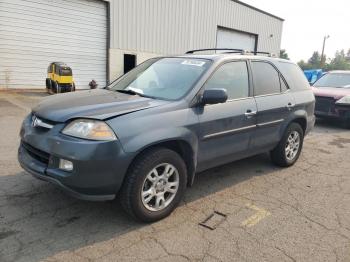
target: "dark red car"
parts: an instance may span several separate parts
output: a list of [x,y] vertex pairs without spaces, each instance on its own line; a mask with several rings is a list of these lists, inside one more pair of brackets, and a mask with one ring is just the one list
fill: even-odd
[[315,112],[315,116],[322,118],[336,118],[344,121],[347,126],[350,127],[350,71],[330,71],[325,74],[318,80],[313,84],[313,89],[316,101]]

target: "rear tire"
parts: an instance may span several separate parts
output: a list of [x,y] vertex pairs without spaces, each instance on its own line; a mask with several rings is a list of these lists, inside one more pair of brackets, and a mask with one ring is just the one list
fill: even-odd
[[177,207],[183,196],[186,188],[187,178],[187,171],[186,166],[182,158],[174,151],[164,148],[156,148],[146,151],[133,162],[125,178],[120,194],[120,202],[126,213],[135,218],[144,222],[152,222],[157,221],[167,216]]
[[271,158],[272,162],[278,166],[287,167],[293,165],[298,159],[300,155],[302,149],[304,137],[304,132],[301,126],[297,123],[292,122],[287,128],[282,138],[279,143],[270,153]]
[[57,86],[56,91],[57,95],[58,93],[62,93],[62,87],[58,84],[60,83],[56,82],[56,88]]

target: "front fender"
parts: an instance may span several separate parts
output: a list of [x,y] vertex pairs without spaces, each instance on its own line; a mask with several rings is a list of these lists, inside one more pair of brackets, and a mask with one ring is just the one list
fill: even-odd
[[180,142],[184,143],[191,148],[191,152],[188,154],[182,156],[186,162],[187,158],[188,178],[187,186],[191,186],[193,183],[195,175],[197,163],[198,141],[198,137],[195,132],[191,130],[184,127],[178,127],[176,128],[162,129],[158,129],[154,131],[142,134],[124,142],[122,146],[125,151],[132,154],[136,156],[141,152],[145,150],[150,147],[154,146],[159,145],[166,142]]
[[154,108],[132,113],[109,120],[108,123],[116,133],[117,136],[120,140],[124,151],[131,153],[139,152],[145,148],[152,145],[166,141],[175,140],[181,140],[186,142],[192,147],[194,152],[197,147],[198,141],[197,135],[198,131],[198,117],[195,109],[189,108],[174,108],[170,106],[167,108]]
[[198,147],[199,120],[196,108],[189,108],[184,105],[176,106],[178,105],[169,104],[169,106],[149,109],[122,116],[108,120],[108,124],[112,127],[121,143],[124,152],[136,156],[145,149],[166,142],[181,142],[180,147],[184,146],[191,150],[190,154],[184,152],[182,156],[187,160],[189,175],[189,184],[192,183],[196,167]]
[[183,141],[188,143],[192,147],[193,152],[197,152],[198,144],[198,138],[196,134],[191,130],[187,128],[183,127],[176,127],[172,128],[165,128],[153,130],[152,132],[143,133],[137,136],[132,137],[128,140],[124,140],[122,143],[123,148],[125,152],[139,152],[150,146],[158,144],[163,142],[170,141]]

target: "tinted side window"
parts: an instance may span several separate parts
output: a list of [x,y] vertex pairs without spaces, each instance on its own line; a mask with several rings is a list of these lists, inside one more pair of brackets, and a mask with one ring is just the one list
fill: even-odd
[[280,93],[280,81],[279,74],[276,70],[271,64],[264,62],[257,61],[253,61],[252,64],[252,70],[254,82],[254,96],[272,94],[276,93]]
[[228,99],[235,99],[247,97],[249,96],[249,85],[247,65],[245,61],[238,61],[234,62],[230,62],[223,65],[215,71],[215,72],[205,85],[206,89],[218,88],[222,88],[226,89],[228,95]]
[[305,76],[300,68],[300,67],[295,64],[287,62],[280,62],[277,64],[280,71],[287,82],[287,83],[292,90],[301,90],[309,88],[310,86]]

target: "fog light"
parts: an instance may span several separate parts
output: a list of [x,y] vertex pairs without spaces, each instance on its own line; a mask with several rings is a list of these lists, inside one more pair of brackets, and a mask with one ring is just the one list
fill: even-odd
[[72,171],[73,169],[73,163],[70,161],[64,159],[60,159],[59,164],[59,169],[61,169],[67,171]]

